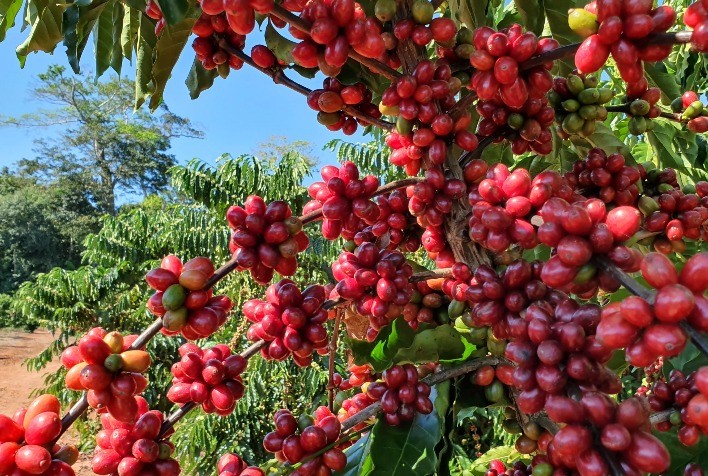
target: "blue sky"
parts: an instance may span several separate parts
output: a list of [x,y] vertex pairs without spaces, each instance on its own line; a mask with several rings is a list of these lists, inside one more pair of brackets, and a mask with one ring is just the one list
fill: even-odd
[[[365,140],[358,134],[348,138],[342,134],[330,132],[316,121],[316,113],[307,107],[304,97],[284,87],[275,84],[263,74],[247,66],[238,71],[233,71],[226,80],[218,78],[212,88],[204,93],[196,100],[191,100],[184,82],[193,60],[194,55],[189,44],[174,71],[164,95],[166,104],[174,113],[188,118],[206,134],[204,139],[177,139],[173,141],[172,152],[181,164],[195,157],[212,163],[222,153],[241,154],[254,152],[258,144],[274,136],[284,136],[289,140],[304,140],[310,142],[321,163],[332,162],[331,153],[321,151],[323,145],[333,138],[343,138],[355,142]],[[61,43],[52,55],[43,53],[31,55],[22,70],[15,55],[15,48],[24,38],[18,28],[13,28],[0,46],[0,61],[5,93],[0,101],[0,114],[13,116],[36,111],[47,106],[32,100],[30,92],[38,74],[52,64],[64,65],[70,71]],[[10,165],[20,159],[32,157],[33,139],[49,133],[61,133],[60,129],[53,130],[41,129],[34,130],[0,127],[0,142],[2,149],[0,156],[0,167]],[[82,65],[85,72],[93,69],[93,50],[90,42],[84,54]],[[248,39],[247,52],[258,40],[259,33],[255,32]],[[126,63],[123,69],[126,76],[133,78],[134,66]],[[311,88],[321,87],[321,77],[306,83]]]

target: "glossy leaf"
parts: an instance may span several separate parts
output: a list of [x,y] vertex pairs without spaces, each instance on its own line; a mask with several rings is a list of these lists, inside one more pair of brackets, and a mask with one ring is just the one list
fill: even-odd
[[5,40],[6,32],[14,25],[16,17],[22,6],[24,0],[0,0],[0,41]]
[[488,25],[490,16],[490,4],[489,0],[450,0],[448,4],[450,8],[451,16],[459,25],[463,25],[470,29],[474,29],[481,26]]
[[663,102],[668,105],[674,99],[681,95],[681,91],[680,86],[676,80],[676,76],[669,73],[663,63],[645,63],[645,71],[648,79],[651,84],[660,88],[662,92]]
[[34,0],[28,4],[25,20],[30,27],[29,36],[16,48],[16,53],[21,65],[24,66],[28,54],[33,52],[42,51],[49,53],[53,52],[58,43],[62,40],[62,25],[64,9],[64,5],[59,5],[51,0]]
[[543,0],[514,0],[516,7],[520,14],[522,20],[522,24],[525,25],[526,29],[538,35],[542,33],[545,21],[544,3]]
[[135,80],[136,90],[136,108],[142,105],[151,92],[150,84],[152,80],[152,65],[154,49],[157,41],[154,29],[154,22],[145,15],[141,15],[136,46],[136,76]]
[[277,59],[286,63],[287,64],[291,64],[295,61],[292,56],[292,51],[297,43],[284,37],[274,28],[269,21],[266,27],[264,38],[265,37],[266,46],[273,52]]
[[353,445],[345,451],[347,458],[347,466],[341,471],[334,472],[334,476],[363,476],[371,474],[373,467],[372,460],[370,454],[372,438],[368,432]]
[[170,25],[175,25],[182,21],[188,13],[190,5],[189,0],[158,0],[157,3],[158,3],[166,21]]
[[175,25],[167,25],[163,30],[157,41],[155,48],[155,58],[152,67],[152,80],[154,89],[151,96],[149,105],[152,110],[156,109],[161,103],[164,90],[175,66],[186,45],[191,34],[192,27],[196,21],[196,18],[187,18]]
[[202,92],[210,88],[213,84],[214,80],[217,76],[217,73],[215,69],[209,70],[204,69],[200,61],[196,58],[195,58],[185,83],[189,91],[191,99],[197,99]]

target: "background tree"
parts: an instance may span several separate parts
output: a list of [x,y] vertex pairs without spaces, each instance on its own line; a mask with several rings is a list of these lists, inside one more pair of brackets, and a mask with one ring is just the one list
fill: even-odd
[[39,77],[39,84],[32,93],[33,99],[55,107],[18,117],[0,117],[0,124],[7,126],[30,127],[46,127],[59,125],[63,127],[61,137],[36,140],[35,158],[21,161],[18,165],[30,174],[49,181],[67,178],[81,183],[99,212],[115,215],[117,210],[117,197],[121,194],[139,194],[144,196],[161,191],[166,185],[166,171],[175,164],[175,157],[168,153],[172,137],[202,137],[202,133],[192,127],[190,121],[171,113],[163,104],[154,115],[142,109],[134,110],[133,105],[134,86],[132,80],[115,78],[105,81],[98,81],[90,75],[79,80],[67,74],[64,67],[52,66]]

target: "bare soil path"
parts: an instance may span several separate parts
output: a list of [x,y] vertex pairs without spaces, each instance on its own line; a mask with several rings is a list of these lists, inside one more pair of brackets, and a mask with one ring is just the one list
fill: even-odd
[[[39,329],[32,333],[9,329],[0,329],[0,413],[12,416],[17,409],[28,405],[32,400],[31,394],[34,389],[44,387],[44,376],[57,371],[60,366],[58,359],[39,372],[29,371],[23,364],[26,359],[36,356],[45,349],[54,339],[51,333],[43,329]],[[73,467],[78,476],[88,476],[93,474],[89,464],[90,459],[88,455],[82,455],[80,459]],[[60,441],[66,443],[76,443],[76,436],[69,433]]]

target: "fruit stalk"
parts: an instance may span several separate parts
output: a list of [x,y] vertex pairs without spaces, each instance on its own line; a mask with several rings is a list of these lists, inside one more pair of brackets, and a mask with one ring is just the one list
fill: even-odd
[[343,314],[342,310],[337,310],[332,335],[329,346],[328,379],[328,383],[327,387],[328,393],[328,404],[330,411],[333,411],[336,386],[334,384],[335,362],[338,338],[342,315]]
[[486,137],[485,137],[479,142],[478,146],[475,150],[464,153],[460,158],[460,167],[463,168],[470,162],[475,159],[480,158],[485,148],[490,145],[502,135],[501,133],[495,133],[491,135]]
[[[607,112],[619,112],[627,114],[630,114],[630,104],[621,104],[619,105],[604,106]],[[660,113],[660,117],[678,122],[682,122],[682,115],[680,114],[672,113],[663,111]]]
[[[306,96],[311,93],[310,89],[296,82],[284,74],[281,68],[276,68],[272,69],[259,67],[251,58],[241,50],[233,47],[223,39],[218,45],[230,54],[239,58],[245,63],[271,78],[277,84],[285,86],[294,91]],[[367,115],[355,107],[351,106],[346,106],[341,110],[349,115],[375,125],[385,130],[390,131],[396,126],[393,123]]]
[[[371,197],[382,195],[393,191],[402,188],[424,181],[425,177],[411,177],[399,180],[382,185],[373,193]],[[303,225],[311,223],[322,217],[322,209],[319,209],[301,216],[300,219]]]
[[[395,79],[401,76],[399,72],[384,64],[374,59],[367,58],[350,49],[349,57],[367,67],[373,71],[383,75],[389,79]],[[281,6],[276,4],[270,13],[274,16],[288,23],[297,29],[309,35],[311,26],[309,22],[293,14]]]
[[444,278],[448,277],[452,275],[452,268],[441,268],[428,271],[421,272],[413,274],[409,280],[411,282],[415,282],[424,281],[429,279]]

